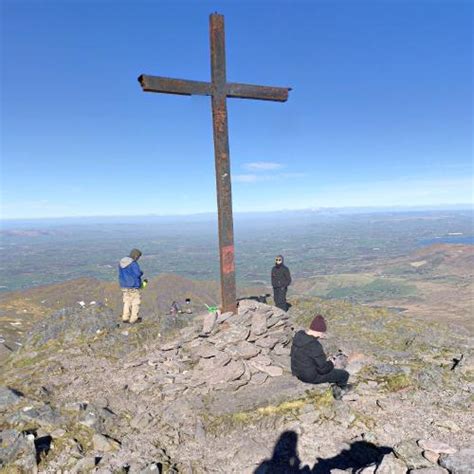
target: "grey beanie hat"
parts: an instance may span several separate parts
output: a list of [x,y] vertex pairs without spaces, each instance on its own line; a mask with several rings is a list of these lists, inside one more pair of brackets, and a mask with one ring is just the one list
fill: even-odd
[[141,257],[142,253],[139,249],[133,248],[135,249],[132,249],[129,255],[129,257],[133,259],[133,260],[137,260]]

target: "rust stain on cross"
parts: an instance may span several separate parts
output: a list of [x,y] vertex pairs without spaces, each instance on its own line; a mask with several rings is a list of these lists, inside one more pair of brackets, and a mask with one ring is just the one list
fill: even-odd
[[234,83],[227,83],[226,72],[224,18],[221,14],[210,14],[211,82],[205,82],[170,78],[158,76],[142,75],[138,78],[144,92],[151,92],[184,95],[204,95],[211,96],[212,101],[213,128],[217,192],[220,260],[221,296],[221,307],[224,312],[231,311],[236,313],[236,289],[233,222],[229,144],[228,137],[227,98],[239,98],[286,102],[290,88]]

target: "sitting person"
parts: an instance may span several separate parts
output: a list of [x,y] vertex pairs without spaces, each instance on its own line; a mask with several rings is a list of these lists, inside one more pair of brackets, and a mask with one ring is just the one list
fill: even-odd
[[293,340],[291,350],[291,370],[293,375],[303,382],[312,384],[329,383],[335,384],[333,387],[334,398],[341,399],[343,391],[348,391],[348,383],[349,373],[344,370],[335,368],[333,362],[327,359],[320,341],[322,338],[326,337],[326,323],[322,315],[316,315],[312,322],[309,329],[305,331],[301,330],[296,333]]

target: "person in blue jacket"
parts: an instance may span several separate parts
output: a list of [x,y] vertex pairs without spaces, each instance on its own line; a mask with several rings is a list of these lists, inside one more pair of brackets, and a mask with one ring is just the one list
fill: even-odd
[[140,250],[133,248],[128,257],[122,258],[119,263],[119,281],[123,296],[123,308],[122,321],[128,323],[133,323],[137,322],[141,301],[140,289],[142,288],[142,277],[143,273],[140,268],[138,261],[142,254]]

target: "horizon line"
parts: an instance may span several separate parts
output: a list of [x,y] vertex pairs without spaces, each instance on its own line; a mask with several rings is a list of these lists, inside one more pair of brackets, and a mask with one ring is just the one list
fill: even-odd
[[[388,212],[393,211],[413,210],[422,211],[464,210],[474,210],[474,203],[457,203],[453,204],[406,205],[380,206],[328,206],[271,210],[267,211],[263,210],[249,211],[235,211],[233,215],[256,214],[269,214],[297,212],[345,211],[357,210],[370,212],[371,210],[380,212],[384,211]],[[0,222],[4,222],[34,220],[51,220],[55,219],[60,220],[74,219],[111,218],[141,218],[160,217],[165,218],[180,217],[195,217],[209,215],[217,218],[217,211],[205,211],[201,212],[190,213],[158,214],[153,213],[143,214],[101,214],[81,215],[59,216],[19,217],[12,217],[4,218],[0,216]]]

